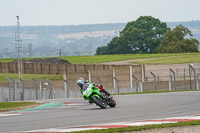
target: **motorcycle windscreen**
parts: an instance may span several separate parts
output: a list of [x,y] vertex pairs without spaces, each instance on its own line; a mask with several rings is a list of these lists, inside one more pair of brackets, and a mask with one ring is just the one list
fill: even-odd
[[84,91],[91,85],[89,83],[85,83],[83,86],[83,91]]

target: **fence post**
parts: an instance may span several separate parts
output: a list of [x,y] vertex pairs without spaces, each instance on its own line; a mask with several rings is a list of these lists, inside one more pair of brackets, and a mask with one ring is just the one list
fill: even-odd
[[69,89],[67,79],[66,72],[64,72],[63,75],[64,83],[65,93],[67,97],[68,99],[69,97]]
[[191,64],[189,62],[189,72],[190,84],[190,90],[192,90],[191,79],[191,66],[190,68]]
[[[169,91],[171,91],[171,80],[169,80]],[[170,78],[171,78],[171,77],[170,76]]]
[[145,82],[145,65],[142,65],[142,82]]
[[99,82],[100,85],[102,81],[97,77],[97,79]]
[[176,90],[176,74],[170,67],[170,76],[172,82],[172,75],[171,74],[173,74],[173,89]]
[[133,72],[133,66],[131,65],[129,66],[130,70],[130,88],[133,88],[133,84],[132,80],[133,76],[132,78]]
[[8,80],[9,84],[9,94],[8,101],[15,101],[15,83],[14,79],[10,78],[5,78]]
[[139,84],[138,79],[133,73],[132,77],[136,80],[135,81],[136,92],[139,92]]
[[114,78],[113,83],[113,88],[116,88],[115,83],[115,68],[113,68],[113,80]]
[[36,96],[36,100],[38,100],[38,85],[37,80],[33,79],[33,82],[35,86]]
[[189,64],[190,70],[192,70],[194,73],[194,89],[197,90],[197,79],[196,76],[197,78],[196,73],[196,68],[195,70],[192,64]]
[[67,98],[69,98],[69,90],[68,83],[66,79],[64,79],[65,91],[66,96],[67,94]]
[[149,73],[153,76],[154,80],[154,90],[157,91],[156,80],[156,75],[152,72]]
[[51,86],[50,90],[49,99],[53,99],[54,97],[54,90],[53,85],[51,81],[47,79],[48,84]]
[[40,81],[40,99],[43,99],[43,81]]
[[117,82],[118,93],[119,95],[119,90],[120,92],[119,87],[119,80],[115,77],[114,76],[114,80],[118,81]]
[[22,93],[20,93],[21,95],[20,96],[20,100],[25,100],[24,97],[25,99],[24,88],[24,81],[20,78],[19,80],[21,81],[19,83],[22,89]]
[[178,76],[178,74],[179,72],[177,67],[176,72],[177,78]]
[[186,71],[184,67],[184,80],[186,80],[185,74],[186,75],[185,73]]
[[91,81],[91,73],[89,69],[88,72],[88,80]]

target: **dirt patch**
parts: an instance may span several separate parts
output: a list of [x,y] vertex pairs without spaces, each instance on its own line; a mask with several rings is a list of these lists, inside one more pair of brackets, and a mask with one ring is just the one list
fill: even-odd
[[[58,64],[72,64],[68,61],[63,59],[55,58],[47,58],[45,59],[36,59],[26,60],[22,60],[23,63],[43,63]],[[19,61],[17,60],[13,61],[10,63],[16,63]]]

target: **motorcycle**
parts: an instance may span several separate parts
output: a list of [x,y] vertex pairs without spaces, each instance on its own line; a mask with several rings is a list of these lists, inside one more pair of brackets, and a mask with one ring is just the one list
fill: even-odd
[[114,97],[108,98],[110,97],[106,94],[105,93],[105,88],[101,85],[95,86],[91,83],[86,83],[83,85],[83,89],[82,91],[83,97],[85,100],[89,100],[90,103],[95,103],[95,104],[103,109],[104,109],[108,106],[112,107],[112,108],[116,106],[116,101],[112,98]]

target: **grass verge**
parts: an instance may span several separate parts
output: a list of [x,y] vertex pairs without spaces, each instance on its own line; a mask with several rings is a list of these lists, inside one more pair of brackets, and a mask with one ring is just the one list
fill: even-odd
[[39,103],[33,102],[0,102],[0,112],[9,111],[18,109],[33,105],[37,105]]
[[[173,54],[167,53],[169,54],[130,54],[112,55],[105,55],[87,56],[73,56],[61,57],[61,59],[68,60],[70,63],[75,64],[87,64],[100,63],[117,61],[130,60],[143,59],[147,59],[149,60],[137,61],[133,63],[140,64],[172,64],[189,63],[193,63],[200,62],[200,53],[171,53]],[[11,58],[7,59],[0,59],[0,62],[10,62],[17,59]],[[22,58],[26,60],[32,59],[34,58]]]
[[63,57],[60,59],[64,59],[69,61],[70,63],[75,64],[86,64],[101,63],[117,61],[129,60],[142,59],[154,58],[165,57],[178,56],[178,54],[122,54],[120,55],[104,55],[88,56],[75,56]]
[[159,128],[164,128],[177,127],[192,126],[196,125],[200,125],[200,121],[199,120],[197,121],[191,121],[183,122],[173,123],[167,124],[151,125],[141,126],[133,127],[117,128],[106,129],[96,130],[83,131],[73,132],[76,133],[110,133],[125,132],[138,131],[147,130]]

